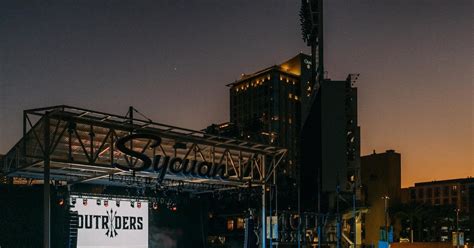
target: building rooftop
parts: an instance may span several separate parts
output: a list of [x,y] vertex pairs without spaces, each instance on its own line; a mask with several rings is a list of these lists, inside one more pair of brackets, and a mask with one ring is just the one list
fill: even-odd
[[469,177],[465,178],[451,179],[446,180],[434,181],[427,182],[423,182],[415,183],[415,187],[418,186],[422,186],[440,184],[444,184],[463,183],[473,183],[474,185],[474,177]]
[[226,85],[226,86],[231,87],[232,87],[241,83],[242,82],[255,77],[260,76],[260,75],[271,71],[276,70],[282,73],[288,74],[288,75],[297,77],[301,75],[301,61],[300,57],[303,56],[309,57],[309,55],[303,53],[299,53],[299,54],[284,62],[278,65],[274,65],[250,74],[242,74],[240,79],[237,80],[232,83]]

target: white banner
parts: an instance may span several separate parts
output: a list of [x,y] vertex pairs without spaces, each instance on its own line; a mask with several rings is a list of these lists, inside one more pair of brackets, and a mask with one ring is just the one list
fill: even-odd
[[[92,197],[87,197],[71,196],[71,210],[78,212],[78,235],[77,248],[107,248],[116,247],[139,248],[148,248],[148,202],[144,200],[137,201],[128,199],[111,199]],[[98,203],[98,198],[100,201],[100,206]],[[72,203],[75,199],[75,204]]]

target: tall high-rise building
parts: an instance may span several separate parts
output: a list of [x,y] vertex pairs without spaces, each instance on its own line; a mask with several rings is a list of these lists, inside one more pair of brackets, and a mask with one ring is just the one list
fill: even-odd
[[237,129],[240,137],[258,142],[265,143],[287,148],[288,152],[284,167],[280,169],[281,173],[293,179],[296,179],[297,173],[296,167],[299,162],[299,140],[301,128],[301,85],[309,80],[310,66],[309,68],[310,56],[303,54],[300,54],[287,61],[279,65],[275,65],[251,74],[243,74],[240,79],[228,85],[230,94],[230,121]]
[[288,182],[292,185],[300,184],[303,207],[307,207],[309,211],[314,211],[317,199],[318,173],[321,174],[321,188],[323,193],[336,192],[338,186],[341,191],[353,189],[359,177],[360,140],[359,129],[357,122],[357,90],[353,85],[356,75],[350,75],[344,81],[335,81],[327,79],[315,85],[311,84],[311,56],[301,53],[280,64],[269,67],[251,74],[243,74],[241,78],[232,83],[228,84],[230,95],[230,122],[217,125],[212,125],[207,128],[207,132],[223,135],[236,137],[287,148],[288,152],[286,160],[280,164],[278,180]]

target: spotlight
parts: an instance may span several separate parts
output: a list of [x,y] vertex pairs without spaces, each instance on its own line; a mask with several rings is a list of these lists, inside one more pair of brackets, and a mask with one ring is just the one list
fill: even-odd
[[117,199],[116,202],[116,206],[119,207],[120,207],[120,200]]
[[175,205],[173,205],[171,209],[171,211],[176,212],[177,210],[177,206]]
[[138,201],[137,203],[137,207],[140,208],[141,208],[141,202]]
[[133,209],[135,206],[134,200],[133,202],[132,200],[130,204]]
[[87,206],[87,199],[83,199],[83,205],[86,206]]
[[108,207],[109,203],[108,204],[108,200],[104,200],[104,206],[107,207]]
[[101,200],[100,199],[96,199],[98,200],[96,201],[98,206],[102,205],[101,204]]
[[73,206],[76,204],[76,198],[72,198],[71,203]]
[[63,206],[64,204],[64,199],[62,198],[60,198],[58,202],[59,206]]
[[152,208],[155,210],[158,210],[158,204],[155,200],[152,204]]

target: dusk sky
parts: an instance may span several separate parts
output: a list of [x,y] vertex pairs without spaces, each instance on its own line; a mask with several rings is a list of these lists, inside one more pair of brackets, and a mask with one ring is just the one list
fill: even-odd
[[[250,73],[281,62],[301,52],[310,53],[302,40],[298,14],[301,1],[279,0],[254,1],[174,0],[145,1],[99,0],[23,1],[1,0],[0,5],[0,154],[5,154],[22,136],[22,111],[26,109],[64,104],[124,115],[131,104],[154,121],[194,129],[201,129],[210,124],[229,121],[228,84],[239,78],[240,73]],[[362,127],[362,155],[393,149],[402,154],[402,186],[410,186],[415,182],[474,176],[474,136],[473,132],[474,94],[473,0],[325,0],[325,66],[331,79],[345,79],[348,73],[361,73],[357,85],[359,92],[359,123]]]

